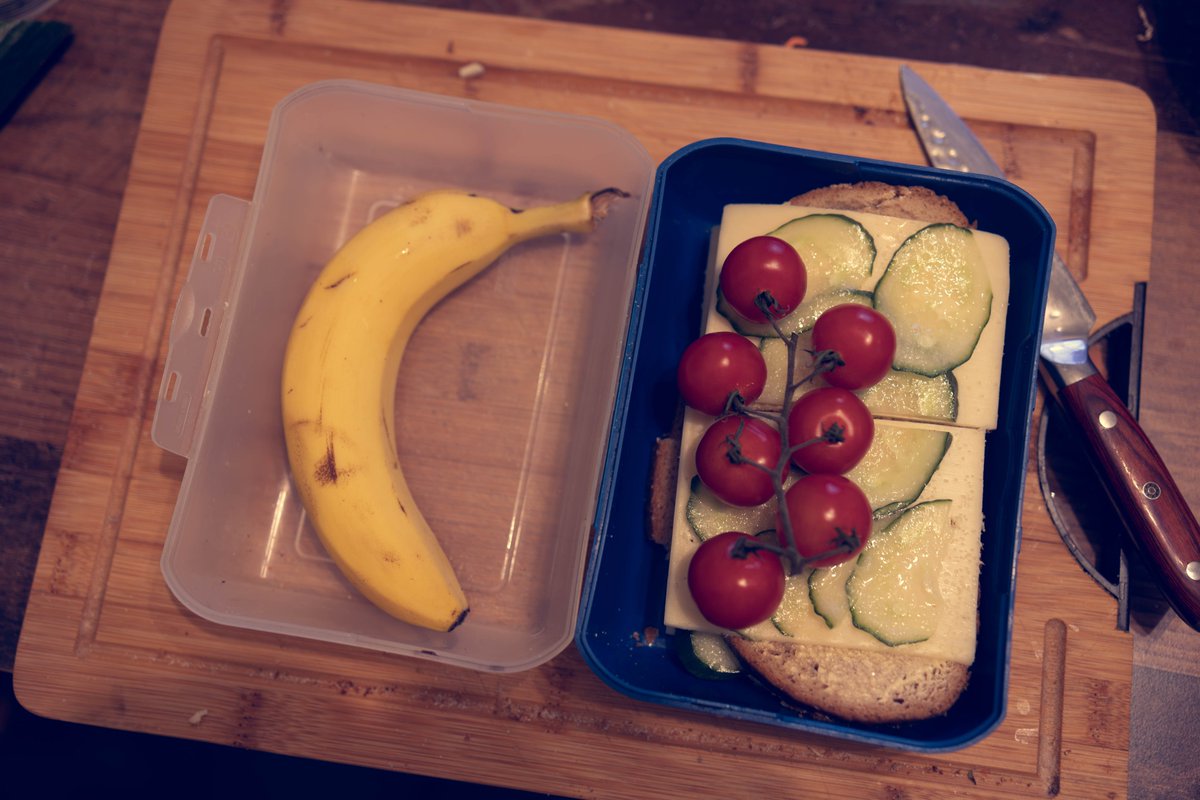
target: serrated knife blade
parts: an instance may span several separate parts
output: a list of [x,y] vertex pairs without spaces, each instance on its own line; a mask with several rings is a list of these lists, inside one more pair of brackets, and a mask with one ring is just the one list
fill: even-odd
[[[1100,478],[1118,510],[1131,537],[1172,607],[1189,626],[1200,631],[1200,527],[1157,451],[1123,402],[1116,396],[1090,359],[1086,344],[1096,315],[1064,262],[1055,254],[1051,268],[1040,352],[1041,373],[1046,385],[1083,435]],[[907,66],[900,67],[901,89],[916,131],[932,166],[1004,178],[1005,174],[967,125],[928,83]]]

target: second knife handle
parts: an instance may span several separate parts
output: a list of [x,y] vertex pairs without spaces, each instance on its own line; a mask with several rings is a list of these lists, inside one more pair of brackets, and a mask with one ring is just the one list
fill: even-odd
[[1128,409],[1099,373],[1060,387],[1057,398],[1080,428],[1110,496],[1122,515],[1138,548],[1159,580],[1159,585],[1177,613],[1192,628],[1200,630],[1200,526],[1157,451]]

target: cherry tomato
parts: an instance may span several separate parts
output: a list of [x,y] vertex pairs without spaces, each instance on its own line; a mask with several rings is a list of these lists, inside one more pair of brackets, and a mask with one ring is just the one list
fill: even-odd
[[[788,430],[789,446],[793,448],[792,463],[808,473],[845,473],[858,464],[868,450],[873,440],[874,426],[873,416],[863,401],[851,391],[837,387],[819,387],[800,396],[793,405],[788,415]],[[824,436],[835,424],[840,430],[842,442],[819,441],[797,449],[798,445]]]
[[[845,536],[856,535],[858,540],[857,548],[811,562],[809,566],[829,566],[855,558],[869,539],[873,514],[866,496],[854,482],[840,475],[812,474],[801,477],[787,491],[785,504],[789,515],[796,548],[803,557],[809,558],[835,549]],[[786,539],[785,528],[780,518],[778,528],[781,541]]]
[[695,457],[697,472],[703,483],[723,501],[733,505],[747,507],[762,504],[773,496],[774,486],[771,474],[767,471],[777,467],[782,455],[781,435],[774,426],[758,418],[737,414],[731,414],[718,419],[711,424],[698,444]]
[[806,269],[797,251],[787,241],[771,236],[757,236],[746,240],[734,247],[723,263],[719,281],[719,288],[729,306],[746,319],[755,322],[766,322],[767,318],[755,303],[759,295],[767,292],[772,303],[772,315],[779,320],[800,305],[807,287]]
[[724,413],[731,394],[737,392],[746,403],[751,403],[760,396],[767,378],[767,369],[761,351],[748,339],[734,332],[713,332],[694,340],[684,351],[677,369],[677,381],[681,395],[687,405],[714,416]]
[[893,327],[887,318],[873,308],[857,304],[849,303],[835,306],[822,313],[816,322],[812,331],[813,351],[832,350],[837,352],[844,364],[824,374],[825,380],[831,385],[853,390],[872,386],[884,378],[891,368],[896,348],[896,335]]
[[734,549],[740,539],[754,542],[754,537],[744,533],[731,531],[722,533],[704,541],[692,556],[687,576],[689,590],[703,616],[714,625],[730,629],[745,628],[767,620],[775,613],[784,595],[786,577],[781,561],[775,553],[760,549],[752,549],[740,554]]

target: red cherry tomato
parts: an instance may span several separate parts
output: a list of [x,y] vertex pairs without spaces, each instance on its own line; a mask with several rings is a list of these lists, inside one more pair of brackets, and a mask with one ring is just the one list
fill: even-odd
[[[790,410],[788,418],[789,447],[793,448],[792,462],[808,473],[845,473],[858,464],[868,450],[873,440],[874,422],[871,412],[859,397],[848,390],[837,387],[818,387],[799,397]],[[797,449],[797,445],[823,437],[835,424],[840,430],[842,442],[819,441]]]
[[857,304],[849,303],[835,306],[822,313],[815,323],[812,333],[813,351],[833,350],[837,352],[844,364],[824,374],[825,380],[831,385],[853,390],[870,387],[882,380],[891,369],[896,347],[895,331],[889,320],[873,308]]
[[703,483],[724,502],[738,506],[748,507],[762,504],[772,497],[775,488],[769,471],[777,467],[782,455],[781,435],[774,426],[760,419],[737,414],[720,417],[710,425],[698,444],[695,457],[697,472]]
[[714,332],[702,336],[691,343],[684,351],[677,369],[677,381],[681,395],[687,405],[714,416],[724,413],[731,394],[737,392],[746,403],[751,403],[760,396],[767,378],[767,369],[761,351],[748,339],[734,332]]
[[740,554],[734,549],[739,540],[755,541],[753,537],[744,533],[731,531],[720,534],[704,541],[692,556],[687,576],[689,590],[703,616],[714,625],[730,629],[745,628],[767,620],[775,613],[784,595],[786,578],[781,561],[776,553],[756,548]]
[[769,236],[757,236],[746,240],[734,247],[723,263],[719,281],[719,288],[729,306],[746,319],[755,322],[766,322],[767,318],[755,302],[760,294],[767,293],[770,298],[773,318],[780,319],[795,309],[803,300],[807,286],[807,277],[804,264],[794,247],[780,238]]
[[[813,474],[801,477],[787,491],[785,504],[789,515],[796,548],[801,555],[808,558],[834,550],[844,538],[853,534],[858,538],[858,545],[852,550],[810,562],[810,566],[830,566],[855,558],[869,539],[873,514],[866,496],[854,482],[840,475]],[[781,541],[787,539],[783,523],[780,519],[777,524]]]

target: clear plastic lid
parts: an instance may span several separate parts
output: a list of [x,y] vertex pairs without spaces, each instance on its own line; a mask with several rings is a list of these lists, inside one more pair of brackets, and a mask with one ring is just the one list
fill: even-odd
[[[396,652],[484,670],[513,671],[534,667],[561,652],[573,636],[585,559],[653,174],[651,157],[627,131],[602,120],[500,106],[348,81],[313,83],[284,99],[274,111],[253,201],[213,197],[178,304],[153,429],[154,442],[188,460],[161,564],[170,589],[192,611],[217,623]],[[611,185],[630,193],[592,234],[563,236],[523,244],[434,308],[421,324],[405,353],[397,388],[396,442],[408,484],[452,562],[473,605],[468,621],[448,634],[408,626],[373,607],[342,576],[311,529],[289,478],[278,406],[282,353],[296,311],[314,276],[338,247],[377,214],[427,189],[450,187],[486,194],[514,207],[556,202]]]

